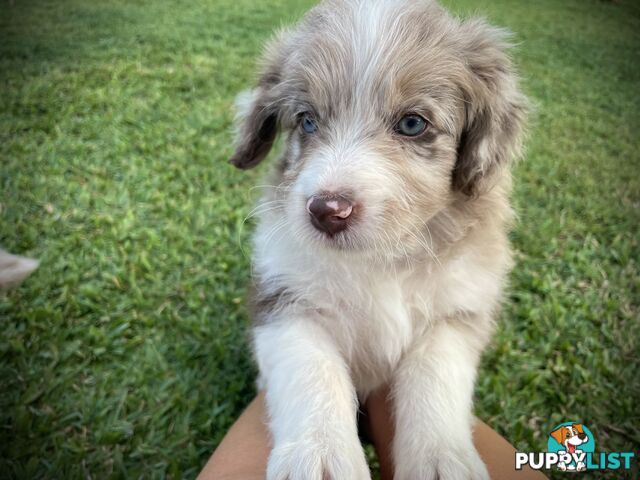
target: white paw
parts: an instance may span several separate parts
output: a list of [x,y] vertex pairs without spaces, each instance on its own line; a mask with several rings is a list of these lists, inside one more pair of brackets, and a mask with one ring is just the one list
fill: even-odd
[[352,440],[340,440],[336,438],[324,438],[317,436],[311,436],[301,440],[293,442],[282,443],[274,447],[269,458],[266,476],[267,480],[369,480],[371,479],[369,470],[362,447],[357,437]]
[[427,455],[418,456],[412,459],[399,459],[396,466],[395,480],[489,480],[489,475],[484,463],[471,443],[462,446],[432,449]]
[[463,449],[449,450],[442,454],[438,461],[438,477],[443,480],[452,479],[460,479],[489,480],[489,475],[485,465],[473,445],[470,445]]

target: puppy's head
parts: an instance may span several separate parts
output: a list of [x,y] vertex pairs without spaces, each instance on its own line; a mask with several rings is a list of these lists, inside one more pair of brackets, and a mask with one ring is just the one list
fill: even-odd
[[253,167],[266,157],[279,131],[286,134],[286,148],[279,165],[279,207],[293,233],[305,241],[336,248],[396,252],[425,244],[424,228],[428,220],[455,201],[477,198],[490,188],[504,165],[518,153],[526,105],[525,99],[518,90],[507,50],[506,33],[477,20],[459,21],[430,0],[332,0],[313,8],[296,28],[282,33],[268,45],[258,86],[242,97],[239,119],[237,149],[230,162],[241,169]]
[[588,442],[588,436],[583,430],[583,426],[580,424],[571,424],[573,425],[561,426],[549,434],[560,444],[566,447],[573,447]]

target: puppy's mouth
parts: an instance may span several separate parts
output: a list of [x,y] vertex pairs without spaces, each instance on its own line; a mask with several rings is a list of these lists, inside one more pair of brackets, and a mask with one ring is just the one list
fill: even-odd
[[353,226],[335,231],[325,231],[324,226],[318,227],[316,224],[317,221],[313,219],[308,219],[313,229],[313,236],[318,239],[321,245],[331,249],[340,250],[359,250]]

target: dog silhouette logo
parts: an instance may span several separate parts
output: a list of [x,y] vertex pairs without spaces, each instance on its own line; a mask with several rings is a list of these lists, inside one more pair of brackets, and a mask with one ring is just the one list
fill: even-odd
[[558,453],[559,459],[557,466],[558,469],[564,471],[584,471],[587,469],[586,462],[587,454],[592,454],[595,450],[595,442],[594,437],[590,430],[582,424],[571,422],[566,422],[557,426],[550,432],[548,442],[548,452]]

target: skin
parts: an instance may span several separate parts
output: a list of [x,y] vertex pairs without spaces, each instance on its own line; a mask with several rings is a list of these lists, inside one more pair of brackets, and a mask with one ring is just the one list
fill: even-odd
[[[198,476],[198,480],[264,480],[267,461],[270,451],[270,440],[266,422],[264,396],[261,392],[251,403],[231,428]],[[487,466],[492,480],[544,480],[545,475],[528,467],[516,472],[513,466],[515,448],[483,422],[477,419],[474,430],[474,443]],[[363,424],[375,447],[379,459],[381,480],[393,480],[393,465],[390,448],[393,436],[393,423],[390,418],[390,404],[387,400],[387,391],[383,389],[374,393],[368,400],[363,409],[366,413]]]

